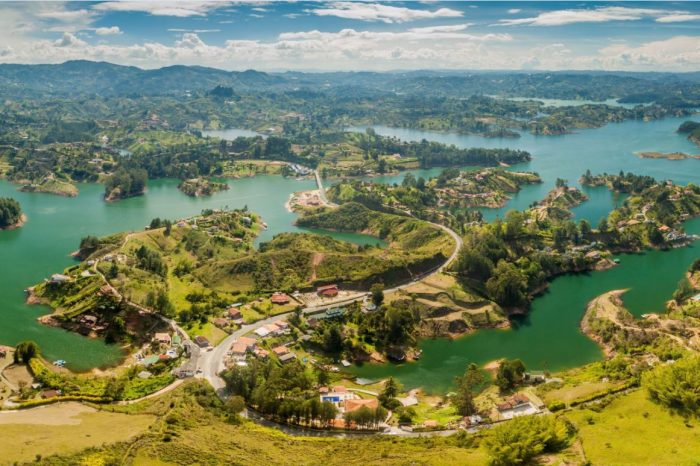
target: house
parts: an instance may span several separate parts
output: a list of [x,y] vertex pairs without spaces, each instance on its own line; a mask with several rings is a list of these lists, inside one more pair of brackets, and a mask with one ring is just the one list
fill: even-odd
[[525,394],[520,393],[512,396],[503,402],[497,405],[498,412],[501,419],[508,420],[519,416],[536,414],[540,411]]
[[334,297],[338,295],[339,291],[339,289],[337,285],[333,284],[329,285],[323,286],[317,288],[317,294],[322,297]]
[[82,316],[81,316],[80,320],[79,318],[80,323],[89,327],[94,327],[97,323],[98,319],[96,316],[87,314]]
[[54,284],[62,284],[67,282],[70,281],[70,277],[62,274],[52,274],[49,283]]
[[590,251],[584,256],[586,257],[584,258],[597,260],[601,258],[601,253],[598,251]]
[[220,317],[216,318],[214,318],[213,321],[212,321],[215,326],[221,328],[227,327],[228,323],[228,320]]
[[669,226],[665,225],[661,225],[658,229],[659,231],[663,233],[667,233],[667,232],[671,231],[671,228]]
[[379,406],[378,399],[374,398],[364,399],[360,399],[354,398],[352,399],[346,399],[344,403],[344,411],[347,413],[353,412],[363,407],[365,407],[371,410],[376,410]]
[[334,404],[339,410],[345,410],[345,404],[346,400],[356,399],[358,397],[352,392],[348,391],[346,387],[339,385],[340,386],[335,386],[330,389],[327,387],[321,387],[319,390],[321,402],[329,402]]
[[700,294],[698,294],[694,296],[690,299],[695,302],[700,302]]
[[240,337],[231,347],[231,351],[234,357],[244,357],[249,351],[253,351],[256,347],[256,340],[252,338],[244,337]]
[[228,318],[234,321],[241,319],[242,319],[242,314],[240,310],[236,308],[229,308],[228,311]]
[[262,326],[255,330],[254,333],[262,338],[263,338],[269,335],[270,333],[270,329],[269,331],[268,326]]
[[273,352],[279,357],[280,357],[289,353],[290,353],[290,351],[287,347],[282,345],[283,346],[278,346],[272,349]]
[[46,399],[53,398],[57,397],[61,395],[61,391],[59,390],[44,390],[40,395],[42,399]]
[[262,348],[258,348],[256,347],[253,352],[255,356],[256,357],[260,359],[266,360],[269,356],[269,351],[266,350]]
[[156,333],[154,336],[154,340],[160,344],[170,346],[172,342],[171,336],[167,333],[163,332],[164,333]]
[[278,292],[274,292],[276,293],[273,293],[270,299],[273,304],[278,305],[284,305],[289,304],[290,300],[289,296],[283,293]]
[[197,336],[192,340],[201,348],[206,348],[210,346],[210,343],[206,337],[202,336]]
[[296,359],[296,354],[295,354],[291,352],[288,353],[283,355],[279,357],[279,361],[283,364],[286,364]]

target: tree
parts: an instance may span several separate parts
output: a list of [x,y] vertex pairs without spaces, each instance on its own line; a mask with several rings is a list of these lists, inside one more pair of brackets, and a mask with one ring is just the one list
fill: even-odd
[[9,198],[0,198],[0,229],[9,227],[17,224],[20,220],[22,215],[22,211],[19,203],[15,199]]
[[105,387],[104,396],[113,400],[118,400],[122,399],[126,384],[124,379],[120,378],[112,377],[108,381]]
[[556,452],[567,446],[570,437],[569,426],[562,421],[552,416],[522,416],[513,419],[489,430],[484,441],[487,450],[490,456],[492,466],[510,466],[526,464],[534,457],[545,452]]
[[648,391],[651,400],[664,406],[675,413],[687,417],[700,417],[700,356],[695,355],[684,358],[671,365],[659,365],[654,369],[645,373],[642,378],[642,384]]
[[511,389],[521,383],[526,370],[522,360],[516,359],[514,360],[501,360],[496,377],[496,385],[503,391]]
[[323,346],[325,351],[329,353],[338,353],[342,350],[342,346],[343,338],[340,329],[338,325],[332,324],[324,331],[323,338]]
[[381,405],[388,409],[395,409],[400,403],[396,399],[402,389],[401,385],[391,376],[386,382],[381,393],[379,394],[378,399],[380,401]]
[[230,396],[225,402],[223,407],[225,413],[227,417],[228,422],[236,424],[240,422],[240,414],[245,408],[245,401],[243,397],[239,396]]
[[526,305],[530,302],[527,293],[527,279],[521,271],[514,265],[504,260],[498,262],[492,277],[486,283],[486,288],[491,299],[504,306],[511,307],[521,307]]
[[455,378],[456,386],[456,394],[452,397],[452,401],[456,408],[458,413],[463,416],[469,416],[475,414],[477,411],[474,401],[474,396],[475,392],[484,381],[484,377],[481,371],[476,364],[471,363],[468,367],[463,375]]
[[380,306],[384,300],[384,285],[381,283],[376,283],[371,286],[370,290],[372,301],[376,306]]
[[16,346],[15,351],[13,358],[15,364],[23,363],[28,364],[31,359],[38,356],[40,352],[38,345],[32,341],[23,341]]

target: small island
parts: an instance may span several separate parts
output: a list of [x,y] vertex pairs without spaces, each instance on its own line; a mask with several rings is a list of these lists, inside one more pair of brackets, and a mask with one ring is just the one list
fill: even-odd
[[183,180],[178,186],[178,189],[190,197],[195,197],[210,196],[217,192],[229,189],[229,184],[222,182],[217,182],[201,177]]
[[681,134],[687,134],[688,140],[700,146],[700,122],[687,121],[680,125],[677,131]]
[[26,192],[45,193],[68,197],[76,197],[80,191],[78,189],[74,184],[69,181],[57,179],[55,175],[51,174],[38,181],[28,181],[19,188],[19,191]]
[[144,194],[148,176],[146,170],[134,168],[126,169],[120,168],[111,176],[107,180],[105,186],[105,200],[109,202],[136,196]]
[[663,159],[672,160],[700,159],[700,155],[692,155],[681,152],[661,153],[663,152],[637,152],[636,155],[642,158]]
[[0,230],[17,228],[21,227],[26,219],[26,216],[22,214],[21,206],[15,199],[9,198],[0,198]]

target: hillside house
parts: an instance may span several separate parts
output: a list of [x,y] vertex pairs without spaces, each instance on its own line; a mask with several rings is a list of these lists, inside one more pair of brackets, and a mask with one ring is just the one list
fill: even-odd
[[497,405],[497,409],[500,419],[508,420],[520,416],[536,414],[539,410],[526,394],[519,393],[510,397],[503,402]]
[[339,289],[337,285],[333,284],[329,285],[322,286],[317,288],[317,294],[322,297],[335,297],[339,294]]
[[276,293],[273,293],[270,299],[271,302],[276,305],[284,305],[289,304],[290,300],[289,296],[284,293],[278,292],[274,292]]

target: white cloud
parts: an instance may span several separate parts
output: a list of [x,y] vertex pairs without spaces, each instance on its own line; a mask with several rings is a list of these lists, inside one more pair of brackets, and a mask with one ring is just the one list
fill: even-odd
[[110,27],[103,27],[97,28],[94,30],[97,35],[105,36],[106,35],[119,35],[123,33],[118,26],[114,26]]
[[517,25],[546,26],[559,26],[580,23],[597,23],[613,21],[634,21],[646,18],[656,18],[685,12],[677,12],[655,9],[632,8],[622,7],[601,7],[593,9],[578,9],[547,11],[534,17],[511,19],[503,19],[499,21],[500,25],[508,26]]
[[53,9],[51,10],[43,11],[38,13],[37,16],[41,18],[51,19],[64,22],[74,22],[90,18],[94,15],[86,9],[73,10],[57,9]]
[[457,10],[446,8],[442,8],[433,11],[418,9],[413,9],[382,4],[372,3],[335,2],[326,8],[317,8],[309,11],[319,16],[332,16],[347,19],[351,19],[363,21],[380,21],[386,23],[400,23],[422,19],[451,18],[463,16],[462,12]]
[[614,44],[599,50],[599,58],[601,66],[619,69],[630,68],[646,70],[672,69],[676,70],[689,69],[697,69],[700,65],[700,42],[696,36],[677,36],[668,39],[648,42],[637,46],[632,46],[624,44]]
[[663,23],[685,22],[692,21],[696,21],[700,20],[700,15],[683,13],[676,14],[672,14],[660,17],[656,19],[656,22]]
[[65,32],[61,38],[53,42],[53,46],[61,48],[66,47],[83,47],[87,45],[87,43],[83,41],[78,38],[73,34],[69,32]]
[[94,5],[93,9],[98,11],[141,12],[156,16],[171,16],[178,17],[205,16],[209,11],[228,6],[233,2],[225,1],[212,1],[206,0],[194,2],[192,1],[171,1],[167,2],[154,0],[155,1],[145,0],[141,1],[108,1]]
[[169,32],[188,33],[194,33],[198,34],[202,33],[206,33],[221,32],[221,30],[219,29],[192,29],[174,28],[170,28],[166,30]]
[[430,33],[441,32],[452,32],[461,31],[466,29],[473,24],[467,23],[465,24],[450,25],[436,26],[429,27],[413,28],[409,29],[410,32]]

